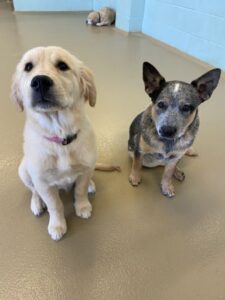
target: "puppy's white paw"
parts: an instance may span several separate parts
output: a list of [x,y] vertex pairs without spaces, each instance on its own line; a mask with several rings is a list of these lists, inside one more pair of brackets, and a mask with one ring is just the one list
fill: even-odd
[[92,210],[92,206],[90,202],[88,200],[84,201],[81,201],[77,203],[76,202],[75,200],[75,207],[76,215],[82,218],[86,219],[90,217],[91,215]]
[[67,225],[65,219],[63,219],[53,222],[49,222],[48,228],[48,232],[52,239],[56,241],[61,239],[66,232],[67,230]]
[[46,206],[44,202],[42,201],[37,193],[33,193],[31,200],[31,209],[32,213],[36,216],[40,216],[46,208]]
[[95,184],[93,180],[91,180],[88,187],[88,194],[95,194],[96,192],[96,188]]

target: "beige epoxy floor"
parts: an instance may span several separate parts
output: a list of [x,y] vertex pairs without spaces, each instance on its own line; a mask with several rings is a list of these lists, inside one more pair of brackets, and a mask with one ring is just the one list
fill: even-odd
[[[144,94],[141,72],[141,65],[144,60],[149,60],[169,79],[178,79],[190,81],[206,71],[205,67],[162,46],[139,34],[126,35],[111,28],[88,28],[84,23],[85,14],[13,14],[7,5],[0,1],[0,93],[1,97],[0,126],[1,149],[0,156],[0,300],[22,299],[49,299],[141,299],[166,300],[225,299],[225,183],[224,176],[225,132],[224,128],[225,116],[224,81],[221,82],[212,99],[201,107],[201,126],[195,145],[201,155],[197,158],[185,158],[181,164],[187,178],[183,184],[175,182],[177,195],[174,199],[169,200],[160,194],[159,185],[162,169],[144,170],[143,183],[137,188],[130,187],[127,179],[130,169],[130,163],[127,152],[128,127],[134,116],[148,105],[150,99]],[[22,132],[24,121],[24,115],[17,112],[9,98],[11,76],[18,60],[24,51],[37,45],[57,45],[67,48],[94,70],[98,92],[98,102],[95,109],[87,108],[97,135],[100,161],[121,164],[122,173],[94,173],[98,192],[92,201],[94,209],[92,219],[82,220],[75,216],[70,195],[62,193],[64,199],[68,224],[68,234],[59,242],[52,241],[47,233],[48,214],[36,219],[30,212],[30,194],[21,183],[17,175],[17,168],[22,155]]]

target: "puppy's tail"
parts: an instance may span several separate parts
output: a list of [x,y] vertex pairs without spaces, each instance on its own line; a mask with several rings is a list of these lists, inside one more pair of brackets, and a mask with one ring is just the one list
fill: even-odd
[[102,163],[96,163],[95,170],[109,172],[115,172],[113,171],[121,172],[121,170],[120,166],[107,165]]

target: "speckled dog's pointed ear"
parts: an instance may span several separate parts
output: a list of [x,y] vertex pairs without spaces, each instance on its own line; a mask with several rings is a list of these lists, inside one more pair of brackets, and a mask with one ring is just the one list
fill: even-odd
[[146,93],[150,96],[154,104],[159,93],[162,89],[164,86],[166,82],[165,79],[158,71],[154,66],[147,62],[144,62],[143,65],[143,80],[145,85],[145,89]]
[[221,72],[221,70],[217,68],[216,69],[212,69],[212,70],[204,74],[200,77],[190,83],[197,89],[200,99],[203,101],[201,102],[205,101],[210,98],[213,92],[217,86],[220,78]]

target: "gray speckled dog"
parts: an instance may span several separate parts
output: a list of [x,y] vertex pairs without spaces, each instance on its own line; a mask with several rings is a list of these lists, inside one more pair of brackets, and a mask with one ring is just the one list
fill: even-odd
[[103,26],[112,25],[115,21],[116,14],[114,10],[112,8],[104,7],[98,11],[94,11],[89,14],[87,18],[86,23],[89,25]]
[[150,96],[152,103],[146,110],[138,115],[133,121],[130,127],[130,134],[128,144],[129,152],[133,158],[132,170],[129,178],[130,182],[133,186],[137,186],[141,181],[141,170],[142,166],[150,167],[161,166],[165,167],[161,183],[161,191],[165,196],[172,197],[175,195],[174,188],[172,184],[172,175],[178,180],[183,181],[185,177],[183,172],[177,166],[177,164],[184,154],[192,156],[197,155],[192,146],[199,127],[198,106],[210,97],[217,86],[221,73],[221,69],[214,69],[206,73],[189,84],[181,81],[170,81],[166,82],[159,72],[149,62],[144,62],[143,67],[143,77],[146,93]]

